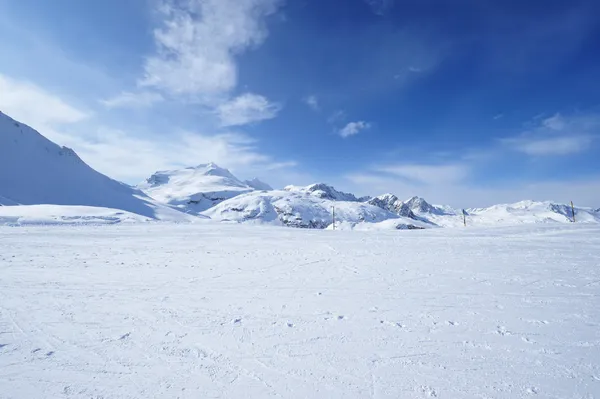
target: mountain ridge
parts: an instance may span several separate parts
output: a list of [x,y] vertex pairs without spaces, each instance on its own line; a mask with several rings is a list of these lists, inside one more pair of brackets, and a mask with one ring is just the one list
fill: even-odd
[[[379,229],[387,226],[391,228],[453,227],[462,226],[466,219],[467,225],[482,225],[532,223],[572,223],[573,215],[570,205],[546,201],[525,200],[510,204],[499,204],[484,208],[469,208],[464,211],[441,205],[432,205],[422,197],[414,196],[404,201],[390,193],[372,197],[358,197],[351,193],[343,192],[325,183],[314,183],[307,186],[287,186],[282,190],[274,190],[267,184],[257,178],[242,180],[233,175],[229,170],[211,162],[181,169],[158,171],[135,187],[114,180],[96,171],[84,162],[74,150],[54,143],[32,128],[0,112],[0,206],[43,205],[98,207],[98,220],[106,220],[109,214],[120,215],[120,210],[152,219],[179,221],[190,221],[191,214],[202,218],[211,217],[218,220],[261,223],[265,222],[296,227],[327,228],[332,226],[334,206],[336,210],[336,222],[352,227],[380,222]],[[600,209],[575,207],[575,220],[580,223],[600,223]],[[51,218],[60,218],[60,207],[30,208]],[[74,210],[68,210],[67,217],[72,219]],[[94,213],[85,208],[86,217]],[[14,218],[15,208],[9,214]]]

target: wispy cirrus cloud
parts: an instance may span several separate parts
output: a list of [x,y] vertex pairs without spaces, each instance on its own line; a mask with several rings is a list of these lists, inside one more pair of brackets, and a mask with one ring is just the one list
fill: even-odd
[[350,122],[343,127],[343,128],[338,131],[339,135],[343,138],[347,138],[359,134],[361,131],[366,130],[371,128],[371,124],[367,122],[363,121],[357,121],[355,122]]
[[164,97],[160,94],[156,92],[144,91],[137,93],[125,91],[114,97],[100,101],[105,107],[110,109],[117,108],[144,108],[149,107],[157,103],[164,101]]
[[554,156],[569,155],[579,153],[588,149],[595,138],[589,136],[581,136],[568,137],[534,138],[525,137],[503,140],[516,150],[532,156]]
[[265,97],[255,94],[247,93],[239,96],[231,100],[221,104],[217,108],[217,113],[220,119],[222,126],[239,126],[275,118],[281,107],[279,104],[269,102]]
[[307,105],[314,111],[319,111],[320,107],[318,99],[316,95],[309,95],[303,99],[303,102]]
[[600,132],[600,115],[591,113],[585,114],[566,116],[557,113],[553,116],[540,121],[530,129],[516,136],[502,139],[501,142],[509,148],[516,151],[532,156],[562,156],[576,154],[590,149],[593,142],[597,139]]
[[33,83],[25,81],[13,79],[0,73],[0,110],[12,117],[16,119],[24,121],[36,128],[40,129],[83,121],[92,115],[88,112],[80,109],[55,96]]
[[438,165],[426,164],[387,164],[389,165],[378,166],[372,169],[376,171],[399,177],[418,183],[427,184],[452,184],[461,182],[469,175],[469,167],[464,164],[442,164]]
[[75,149],[82,159],[98,170],[116,179],[134,183],[142,180],[157,170],[180,168],[211,161],[228,168],[242,172],[245,177],[253,177],[247,174],[252,171],[266,179],[265,173],[272,174],[295,166],[295,162],[278,160],[260,151],[257,141],[242,133],[208,134],[196,131],[178,130],[167,139],[160,138],[155,132],[148,131],[138,132],[134,135],[123,130],[100,126],[83,136],[72,134],[64,128],[61,133],[63,143]]

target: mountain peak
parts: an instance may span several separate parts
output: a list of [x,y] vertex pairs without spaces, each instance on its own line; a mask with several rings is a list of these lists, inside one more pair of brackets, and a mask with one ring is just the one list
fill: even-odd
[[433,209],[432,205],[429,204],[426,200],[422,198],[417,196],[414,196],[404,202],[411,210],[421,212],[431,212]]
[[200,164],[194,167],[187,168],[195,171],[196,172],[206,176],[217,176],[224,177],[237,180],[229,170],[221,167],[214,162],[210,162],[205,164]]
[[398,197],[395,195],[390,193],[386,193],[375,197],[375,198],[383,200],[394,201],[398,200]]
[[366,202],[369,204],[378,207],[391,212],[398,215],[411,218],[416,220],[416,218],[410,207],[399,199],[398,197],[390,193],[388,193],[375,197]]
[[302,192],[316,196],[320,198],[338,201],[344,201],[357,202],[358,200],[353,194],[349,193],[342,192],[335,189],[334,187],[324,183],[315,183],[305,187],[293,186],[294,185],[283,188],[287,191]]

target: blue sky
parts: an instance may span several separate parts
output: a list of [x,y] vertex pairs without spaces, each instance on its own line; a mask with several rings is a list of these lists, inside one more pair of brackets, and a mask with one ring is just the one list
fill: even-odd
[[0,0],[0,110],[30,125],[57,143],[74,148],[86,162],[109,176],[134,184],[160,169],[168,169],[214,161],[244,178],[257,176],[275,186],[323,181],[361,195],[391,192],[403,197],[421,195],[433,202],[468,207],[530,199],[547,199],[600,207],[600,74],[600,5],[595,1],[542,1],[246,0],[109,0],[101,2],[21,0]]

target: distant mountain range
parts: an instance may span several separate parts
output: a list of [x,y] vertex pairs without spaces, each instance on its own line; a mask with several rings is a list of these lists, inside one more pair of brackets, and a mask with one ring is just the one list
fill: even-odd
[[[307,186],[288,186],[281,190],[274,190],[267,184],[256,178],[249,180],[240,180],[228,170],[211,163],[175,170],[156,172],[144,182],[134,187],[116,181],[94,170],[79,158],[73,150],[55,144],[36,131],[0,112],[0,223],[22,224],[28,221],[32,223],[114,223],[125,221],[159,220],[181,222],[193,222],[208,218],[224,222],[235,223],[267,224],[303,228],[332,229],[335,214],[335,227],[341,229],[413,229],[462,226],[466,217],[467,225],[499,225],[526,223],[569,223],[572,219],[572,210],[568,205],[545,202],[525,201],[482,208],[457,210],[447,206],[433,205],[418,196],[403,201],[393,194],[357,198],[354,194],[342,192],[327,184],[318,183]],[[600,209],[575,207],[575,218],[579,223],[600,223]]]

